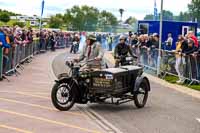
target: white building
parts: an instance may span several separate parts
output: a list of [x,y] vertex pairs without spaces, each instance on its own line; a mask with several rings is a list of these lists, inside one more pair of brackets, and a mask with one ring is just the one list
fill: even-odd
[[24,22],[24,23],[28,21],[29,23],[30,21],[30,25],[33,26],[37,26],[40,24],[38,23],[39,17],[35,16],[27,16],[23,15],[25,16],[11,16],[10,19],[12,20],[16,20],[20,22]]

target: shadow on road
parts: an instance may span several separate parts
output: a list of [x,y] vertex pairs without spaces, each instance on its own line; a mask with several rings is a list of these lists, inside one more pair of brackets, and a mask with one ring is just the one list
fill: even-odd
[[120,112],[133,111],[137,111],[135,112],[140,111],[144,111],[144,110],[146,111],[151,109],[152,108],[148,106],[142,109],[139,109],[134,106],[134,103],[130,104],[132,103],[128,104],[116,105],[100,104],[95,104],[89,105],[90,108],[94,110],[98,110],[98,112],[105,112],[110,113],[108,112],[113,113],[117,112],[116,113]]

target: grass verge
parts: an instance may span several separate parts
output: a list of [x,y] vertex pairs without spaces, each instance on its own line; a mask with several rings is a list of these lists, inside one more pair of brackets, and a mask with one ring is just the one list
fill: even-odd
[[[178,79],[178,77],[169,75],[168,75],[163,79],[170,83],[174,84],[178,84],[176,82]],[[195,85],[195,84],[188,86],[188,84],[180,84],[178,85],[182,85],[189,88],[200,91],[200,85]]]

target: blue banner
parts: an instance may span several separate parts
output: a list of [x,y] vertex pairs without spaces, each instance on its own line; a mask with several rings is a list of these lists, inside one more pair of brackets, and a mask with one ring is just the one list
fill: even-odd
[[41,12],[41,16],[43,16],[44,7],[45,1],[44,0],[42,1]]

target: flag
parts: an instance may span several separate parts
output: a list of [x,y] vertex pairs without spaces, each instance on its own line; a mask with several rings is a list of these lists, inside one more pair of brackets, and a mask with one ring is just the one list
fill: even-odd
[[44,8],[44,4],[45,4],[44,0],[42,0],[41,11],[41,17],[43,14]]
[[157,20],[157,15],[158,17],[157,10],[156,0],[154,0],[154,20]]
[[40,22],[39,27],[41,31],[42,25],[42,18],[44,10],[44,4],[45,4],[44,0],[42,0],[41,11]]

